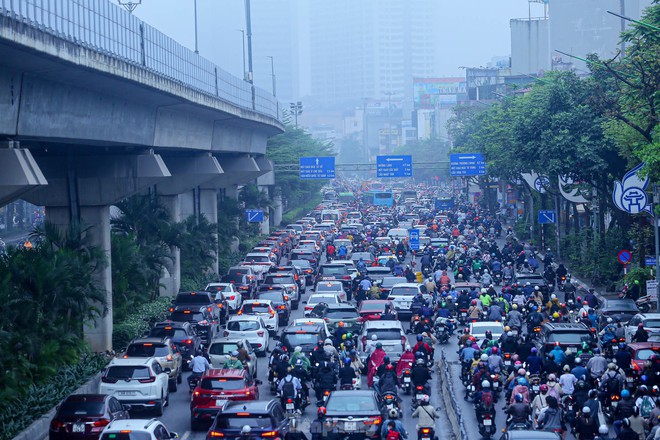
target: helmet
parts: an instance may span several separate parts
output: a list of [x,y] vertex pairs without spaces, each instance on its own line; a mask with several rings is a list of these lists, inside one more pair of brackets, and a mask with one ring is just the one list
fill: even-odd
[[626,389],[625,389],[621,391],[621,397],[624,398],[630,397],[630,391]]
[[532,311],[535,312],[539,309],[538,308],[535,304],[533,307],[532,305]]
[[548,392],[549,388],[547,384],[542,384],[540,387],[540,391],[546,393],[544,392]]
[[394,370],[394,366],[391,364],[387,364],[386,366],[386,370],[389,371],[390,371]]
[[531,349],[531,353],[535,354],[538,351],[536,347],[532,347]]
[[644,324],[643,323],[639,323],[641,324],[638,324],[638,328],[642,329],[644,328]]
[[558,319],[560,316],[558,312],[554,312],[552,316],[553,316],[554,319]]
[[477,304],[476,298],[475,300],[474,298],[471,302],[471,306],[472,304],[473,306]]
[[423,336],[421,335],[417,335],[416,339],[418,340],[416,341],[421,341],[423,340]]
[[498,352],[498,348],[499,347],[496,346],[492,347],[491,352],[493,354],[497,354]]
[[617,367],[615,363],[611,362],[608,365],[608,369],[611,370],[616,370]]
[[427,403],[429,402],[429,396],[426,394],[425,393],[422,397],[422,402]]
[[576,385],[578,389],[586,389],[587,387],[587,383],[583,380],[579,380]]
[[551,296],[551,300],[557,299],[557,298],[556,294],[552,294]]
[[610,316],[609,318],[608,316],[607,321],[608,324],[613,322],[613,320]]
[[508,332],[510,331],[510,327],[509,326],[505,326],[503,330],[505,331],[503,332]]
[[231,357],[237,357],[239,354],[239,352],[235,350],[231,352]]
[[596,349],[595,347],[593,351],[594,353],[595,354],[600,354],[600,348],[596,347]]
[[[347,357],[344,359],[344,363],[348,365],[349,363],[350,365],[352,361],[350,357]],[[300,363],[301,362],[303,361],[299,359]]]
[[423,366],[427,365],[425,364],[427,363],[423,360],[425,359],[420,358],[418,360],[417,358],[416,365]]
[[586,406],[584,406],[582,410],[582,413],[585,414],[590,414],[591,410],[590,407]]
[[523,395],[519,393],[518,392],[515,396],[515,401],[519,403],[521,403],[523,400]]
[[488,361],[488,355],[484,353],[480,356],[480,360],[485,362]]
[[515,302],[512,306],[513,311],[514,310],[517,310],[518,306]]
[[295,352],[300,353],[302,351],[302,347],[300,346],[296,346],[294,350]]
[[535,291],[539,291],[540,290],[539,286],[535,286],[534,289]]
[[508,331],[507,334],[508,337],[513,337],[514,335],[512,331]]
[[517,380],[518,385],[522,385],[521,386],[525,385],[525,381],[522,377]]
[[489,381],[487,380],[483,380],[481,384],[482,388],[490,388],[491,385]]
[[318,408],[317,413],[319,415],[325,415],[327,412],[326,408],[322,406]]
[[558,341],[557,340],[554,344],[555,347],[560,347],[560,342]]
[[327,345],[332,345],[332,340],[330,338],[326,338],[328,339],[325,339],[324,344]]
[[552,374],[548,375],[547,379],[549,380],[547,381],[556,381],[556,376],[555,374]]
[[389,410],[388,415],[390,419],[397,419],[399,414],[397,410],[398,409],[393,408]]
[[524,368],[520,368],[519,370],[518,368],[518,375],[522,376],[526,375],[526,370]]
[[390,357],[386,355],[386,356],[383,357],[383,361],[386,365],[387,364],[390,362]]
[[647,393],[648,391],[648,387],[646,385],[642,385],[639,387],[639,391],[643,393]]
[[575,364],[579,364],[578,365],[582,363],[582,359],[580,357],[576,357],[574,360]]
[[338,324],[339,327],[344,327],[345,325],[346,324],[342,321],[341,320]]
[[565,364],[567,365],[564,365],[563,370],[565,372],[569,372],[570,370],[570,369],[569,365]]
[[378,349],[382,349],[382,343],[378,342],[377,344],[376,342],[376,348]]
[[598,433],[602,435],[607,435],[609,431],[608,428],[608,426],[604,424],[601,424],[598,429]]
[[622,421],[622,425],[627,428],[629,428],[631,424],[630,420],[628,418],[624,418]]
[[518,360],[514,362],[514,367],[517,368],[521,368],[522,366],[522,362]]

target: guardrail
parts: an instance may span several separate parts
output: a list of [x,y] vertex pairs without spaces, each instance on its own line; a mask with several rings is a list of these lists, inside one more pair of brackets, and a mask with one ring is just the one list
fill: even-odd
[[449,432],[451,440],[468,439],[467,432],[465,428],[460,409],[458,404],[459,400],[455,394],[448,363],[445,357],[444,350],[441,350],[440,358],[437,362],[437,372],[439,397],[442,403],[449,422]]
[[0,0],[0,14],[22,22],[63,39],[86,47],[149,70],[193,89],[229,102],[242,108],[256,111],[280,119],[281,114],[276,98],[263,89],[254,87],[254,103],[252,91],[253,85],[231,74],[144,22],[109,0]]

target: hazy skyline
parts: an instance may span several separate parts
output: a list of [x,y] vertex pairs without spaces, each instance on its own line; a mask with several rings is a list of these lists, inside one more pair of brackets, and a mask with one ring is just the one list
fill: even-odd
[[[511,55],[509,19],[528,17],[529,5],[527,0],[440,0],[443,18],[438,25],[438,43],[440,47],[441,59],[438,76],[463,76],[464,72],[459,66],[475,67],[484,66],[494,57]],[[238,29],[245,29],[244,0],[197,0],[199,47],[200,55],[210,60],[237,77],[242,77],[243,62],[241,33]],[[134,12],[136,16],[190,49],[194,49],[194,0],[143,0]],[[269,60],[254,59],[255,82],[261,80],[260,86],[270,91],[270,84],[263,79],[270,76]],[[532,16],[541,16],[543,12],[542,5],[531,4]],[[309,90],[308,78],[303,74],[300,87],[303,93]],[[252,0],[252,9],[258,8],[260,2],[265,2],[270,0]],[[311,0],[290,0],[302,2],[313,11]],[[301,54],[303,67],[308,61],[306,54]],[[258,47],[258,38],[253,38],[253,47]],[[275,71],[279,62],[275,59]],[[253,33],[259,33],[253,26]]]

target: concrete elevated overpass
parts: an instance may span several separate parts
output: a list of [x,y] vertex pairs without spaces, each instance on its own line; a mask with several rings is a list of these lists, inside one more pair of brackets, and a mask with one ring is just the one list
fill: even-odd
[[[122,199],[150,188],[162,195],[176,221],[195,213],[204,215],[212,222],[217,221],[217,196],[219,189],[231,196],[237,186],[260,178],[260,182],[272,183],[272,164],[264,157],[268,137],[283,131],[277,101],[271,94],[229,74],[107,0],[0,0],[0,205],[21,198],[46,208],[47,220],[63,226],[76,221],[91,227],[90,236],[110,255],[110,206]],[[109,266],[98,274],[107,293],[108,315],[85,330],[94,351],[110,350],[112,330],[112,291],[111,270]],[[174,263],[165,282],[167,292],[176,292],[179,286],[178,250],[173,248]]]

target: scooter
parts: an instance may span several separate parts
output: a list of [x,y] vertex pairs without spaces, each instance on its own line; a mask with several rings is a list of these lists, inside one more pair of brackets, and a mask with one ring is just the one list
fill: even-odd
[[401,381],[400,379],[401,387],[401,388],[406,395],[410,394],[411,390],[411,370],[407,368],[402,371]]
[[479,422],[479,432],[482,437],[487,440],[491,438],[496,433],[495,418],[495,414],[491,411],[485,411],[482,418]]
[[437,440],[437,437],[435,436],[435,432],[434,428],[430,427],[420,427],[417,432],[418,436],[418,440]]

